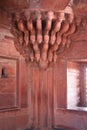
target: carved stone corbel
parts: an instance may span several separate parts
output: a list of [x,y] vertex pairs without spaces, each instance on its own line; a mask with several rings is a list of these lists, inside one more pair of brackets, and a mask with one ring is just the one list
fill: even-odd
[[62,40],[62,38],[63,34],[67,32],[69,28],[69,24],[67,20],[63,22],[62,23],[61,29],[57,34],[56,42],[59,46],[61,44]]
[[75,32],[76,28],[76,26],[74,20],[74,15],[73,14],[69,14],[69,19],[68,17],[69,25],[69,29],[63,34],[62,43],[62,47],[65,47],[66,43],[68,48],[70,44],[70,41],[68,39],[69,36]]
[[52,22],[53,17],[54,19],[54,12],[52,11],[48,11],[46,15],[46,26],[44,30],[44,36],[45,34],[49,35],[49,31],[51,30]]
[[43,39],[42,34],[42,22],[41,17],[42,17],[40,12],[37,12],[36,27],[37,31],[36,29],[37,33],[37,38],[36,39],[38,44],[41,44]]
[[69,31],[63,35],[62,46],[65,47],[65,44],[68,48],[70,44],[70,40],[68,39],[70,35],[74,33],[76,29],[76,27],[75,23],[72,23],[70,26]]
[[[29,40],[29,34],[26,28],[25,29],[24,21],[17,16],[16,15],[17,26],[19,30],[20,32],[21,30],[21,35],[20,36],[22,40],[22,36],[24,41],[24,42],[26,46],[28,46]],[[24,38],[23,36],[24,34]],[[20,39],[20,38],[19,37],[19,39]]]
[[39,51],[38,43],[36,41],[33,45],[33,49],[35,54],[36,61],[39,62],[40,58],[40,49]]
[[35,30],[33,26],[33,20],[32,19],[28,19],[27,22],[27,27],[30,32],[30,41],[33,45],[36,40],[35,31]]
[[61,13],[57,13],[56,16],[56,21],[53,29],[52,30],[50,39],[50,43],[52,46],[55,42],[56,38],[56,33],[58,33],[61,27],[62,21],[65,20],[65,13],[59,12]]
[[[49,31],[51,30],[52,24],[52,20],[54,17],[54,12],[50,11],[48,11],[46,17],[47,15],[46,21],[46,25],[44,31],[43,40],[44,38],[42,51],[41,54],[41,58],[40,63],[41,67],[43,63],[45,66],[42,67],[44,67],[48,66],[48,62],[47,55],[49,47],[49,38],[50,40]],[[46,63],[47,64],[44,63],[45,61]]]

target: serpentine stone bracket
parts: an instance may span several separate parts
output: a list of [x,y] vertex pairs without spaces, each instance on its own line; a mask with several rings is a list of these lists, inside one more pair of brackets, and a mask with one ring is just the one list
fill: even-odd
[[14,43],[16,48],[20,53],[23,57],[24,56],[27,62],[34,62],[38,64],[40,68],[46,69],[50,64],[50,63],[54,62],[54,64],[57,60],[58,56],[58,54],[63,47],[63,49],[70,46],[71,41],[70,37],[76,30],[76,26],[74,14],[71,7],[69,6],[65,8],[67,9],[57,12],[52,11],[34,10],[25,10],[20,13],[17,13],[13,15],[12,22],[12,33],[13,33],[15,37],[15,41]]

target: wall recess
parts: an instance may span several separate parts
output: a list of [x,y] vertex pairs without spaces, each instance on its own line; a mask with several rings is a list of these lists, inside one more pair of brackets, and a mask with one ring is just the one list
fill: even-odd
[[19,93],[18,90],[19,86],[18,81],[18,60],[16,59],[5,57],[0,57],[0,99],[3,99],[1,100],[0,101],[0,110],[8,109],[12,109],[20,107],[19,106],[19,100],[18,96],[19,98],[18,93]]

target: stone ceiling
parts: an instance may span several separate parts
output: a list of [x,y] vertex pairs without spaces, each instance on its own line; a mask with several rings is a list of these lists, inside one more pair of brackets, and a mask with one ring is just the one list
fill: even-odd
[[29,8],[27,7],[31,8],[31,7],[35,9],[35,8],[39,7],[38,8],[44,9],[48,9],[52,10],[56,9],[57,10],[61,10],[65,8],[69,2],[71,0],[54,0],[56,1],[50,0],[0,0],[0,8],[2,8],[8,11],[16,11],[22,9]]

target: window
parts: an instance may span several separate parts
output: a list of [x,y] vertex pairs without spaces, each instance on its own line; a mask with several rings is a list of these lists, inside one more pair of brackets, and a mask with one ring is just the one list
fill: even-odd
[[81,79],[80,77],[81,83],[81,101],[80,105],[86,107],[87,107],[87,64],[83,63],[82,65],[81,63]]
[[79,110],[77,109],[83,110],[87,110],[87,65],[86,61],[85,63],[78,61],[80,62],[76,61],[71,61],[67,63],[67,108],[70,109],[74,109]]

